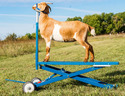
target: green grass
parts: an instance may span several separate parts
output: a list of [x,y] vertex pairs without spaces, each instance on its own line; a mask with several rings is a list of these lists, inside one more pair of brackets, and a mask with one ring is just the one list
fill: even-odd
[[[35,53],[28,54],[22,55],[18,55],[15,57],[11,57],[1,56],[0,59],[0,96],[125,96],[125,34],[124,34],[117,36],[118,35],[106,36],[89,37],[89,42],[93,45],[95,53],[95,61],[118,61],[121,63],[118,65],[105,68],[99,70],[84,74],[86,76],[103,81],[109,83],[113,84],[117,84],[120,86],[116,89],[109,89],[109,90],[96,87],[71,79],[68,79],[40,87],[38,91],[34,91],[34,92],[30,94],[26,94],[22,92],[22,88],[23,84],[5,81],[5,79],[10,79],[24,81],[30,81],[32,78],[37,77],[41,78],[43,80],[47,78],[48,76],[52,75],[52,73],[42,70],[35,70]],[[53,44],[51,50],[51,56],[50,61],[83,61],[85,54],[85,50],[77,43],[71,43],[53,42]],[[65,66],[59,65],[55,67],[63,68],[65,69],[73,72],[81,69],[91,67],[89,66]],[[45,54],[45,46],[41,46],[40,50],[42,50],[39,55],[39,59],[41,62],[44,58]],[[40,45],[44,45],[46,44],[42,44]]]

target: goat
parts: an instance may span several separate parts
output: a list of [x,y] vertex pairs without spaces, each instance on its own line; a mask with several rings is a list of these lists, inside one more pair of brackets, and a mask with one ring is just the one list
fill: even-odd
[[[89,51],[91,56],[90,62],[94,62],[94,53],[92,45],[89,44],[87,40],[87,35],[88,31],[91,32],[92,35],[95,35],[95,29],[87,24],[83,23],[79,21],[67,21],[63,22],[57,21],[49,17],[48,14],[50,13],[51,9],[49,5],[47,5],[52,3],[40,2],[42,3],[38,3],[37,7],[40,9],[39,24],[40,33],[42,37],[42,39],[43,37],[46,43],[46,55],[44,61],[44,62],[48,62],[50,57],[50,49],[51,41],[52,39],[58,41],[68,42],[77,41],[81,44],[84,49],[85,47],[86,53],[85,57],[84,62],[87,62],[89,57]],[[36,5],[36,3],[32,8],[33,10],[37,10]]]

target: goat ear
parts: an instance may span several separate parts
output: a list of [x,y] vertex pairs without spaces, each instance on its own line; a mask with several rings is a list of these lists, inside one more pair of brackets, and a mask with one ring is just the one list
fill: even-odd
[[51,8],[52,7],[48,6],[49,10],[49,12],[51,12]]
[[46,4],[45,4],[41,6],[40,11],[44,11],[47,6]]

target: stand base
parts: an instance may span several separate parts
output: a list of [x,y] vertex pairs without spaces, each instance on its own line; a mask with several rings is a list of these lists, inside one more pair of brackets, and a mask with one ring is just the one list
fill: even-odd
[[[40,78],[35,78],[30,81],[32,82],[26,82],[14,80],[6,79],[4,80],[20,83],[24,83],[23,87],[23,91],[26,93],[29,92],[29,93],[34,91],[35,89],[35,88],[45,85],[55,82],[66,79],[71,78],[76,80],[79,81],[89,84],[94,85],[92,86],[97,86],[97,87],[109,89],[116,88],[119,86],[117,85],[110,84],[97,80],[84,76],[80,75],[81,74],[87,73],[92,71],[100,69],[106,67],[110,67],[112,65],[118,65],[118,62],[90,62],[92,63],[88,62],[84,63],[85,62],[44,62],[44,65],[43,62],[39,62],[39,68],[53,73],[53,75],[52,75],[46,79],[44,80],[38,79]],[[57,68],[52,66],[50,66],[50,64],[53,65],[72,65],[70,64],[75,65],[92,65],[94,66],[86,69],[84,69],[74,72],[67,71],[62,68],[62,69]],[[56,76],[57,74],[61,76]]]

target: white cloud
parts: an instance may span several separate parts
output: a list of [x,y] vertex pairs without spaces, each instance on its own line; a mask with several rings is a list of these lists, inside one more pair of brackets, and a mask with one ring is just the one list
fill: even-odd
[[103,0],[83,0],[86,1],[92,2],[99,1],[105,1]]
[[[41,0],[0,0],[0,2],[6,2],[13,3],[24,2],[24,3],[29,2],[27,3],[32,2],[37,2],[35,3],[40,2],[42,2]],[[43,2],[51,1],[57,1],[55,0],[44,0]],[[59,1],[60,1],[61,0],[59,0]]]
[[29,2],[37,2],[35,3],[40,2],[84,2],[82,1],[90,2],[101,1],[105,1],[103,0],[42,0],[44,1],[40,0],[0,0],[0,2],[7,2],[11,3],[24,2],[24,3]]
[[73,17],[71,16],[56,16],[50,15],[51,18],[56,18],[61,19],[62,18],[67,19],[69,17]]
[[[30,17],[35,18],[35,13],[34,15],[30,15],[20,14],[0,14],[0,16],[4,17],[2,16],[7,17],[24,17],[22,18]],[[54,15],[50,15],[50,18],[54,18],[54,19],[63,21],[67,19],[68,17],[72,18],[74,16],[64,16]]]
[[[6,16],[11,17],[9,16],[18,17],[35,17],[35,15],[31,15],[19,14],[0,14],[0,16]],[[52,18],[64,18],[73,17],[71,16],[57,16],[53,15],[55,16],[51,15],[49,16]]]
[[1,28],[0,33],[0,39],[2,39],[2,40],[6,38],[6,36],[8,36],[10,34],[15,33],[19,36],[22,36],[26,34],[27,33],[31,33],[35,32],[35,26],[33,29],[33,24],[31,23],[22,23],[24,24],[18,23],[0,23],[0,30]]
[[86,13],[95,14],[96,13],[97,14],[101,14],[101,12],[97,11],[86,10],[73,8],[60,7],[53,7],[59,9],[74,11],[77,12],[82,12]]
[[36,17],[34,15],[30,15],[20,14],[0,14],[0,16],[7,16],[20,17]]

